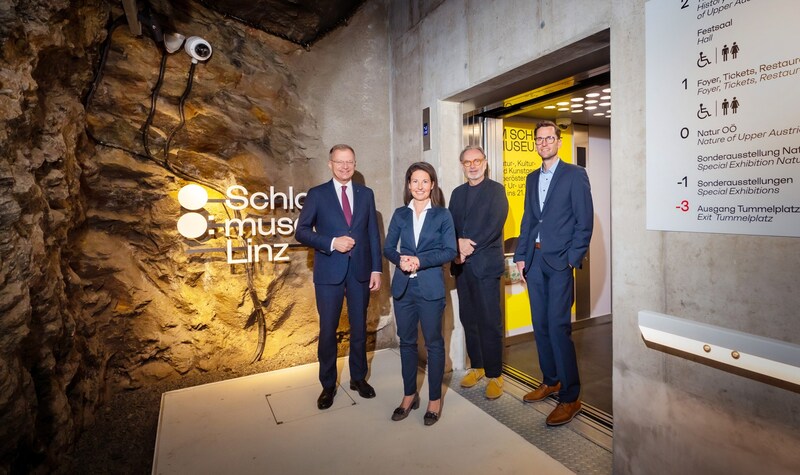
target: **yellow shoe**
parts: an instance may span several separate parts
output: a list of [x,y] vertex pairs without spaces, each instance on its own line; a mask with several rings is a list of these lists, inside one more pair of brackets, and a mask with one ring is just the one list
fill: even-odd
[[464,388],[470,388],[476,385],[479,380],[483,378],[485,374],[484,369],[480,368],[473,368],[468,370],[466,374],[461,381],[460,385]]
[[490,378],[486,388],[485,395],[487,399],[493,400],[498,398],[503,395],[503,379],[502,375],[495,378]]

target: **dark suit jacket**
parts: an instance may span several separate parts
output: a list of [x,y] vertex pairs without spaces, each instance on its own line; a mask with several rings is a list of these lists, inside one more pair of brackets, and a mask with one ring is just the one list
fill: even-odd
[[[299,242],[315,249],[314,266],[314,284],[339,284],[344,281],[349,266],[353,265],[359,282],[369,281],[372,272],[382,272],[382,263],[380,249],[380,238],[373,192],[370,188],[351,182],[353,187],[353,209],[352,224],[348,227],[332,180],[309,189],[299,217],[295,237]],[[350,253],[346,254],[331,250],[332,238],[349,234],[355,241],[355,245]]]
[[452,217],[448,209],[441,207],[433,207],[428,210],[420,233],[419,244],[415,245],[413,225],[413,211],[406,205],[395,210],[390,223],[383,249],[384,256],[397,266],[392,281],[392,294],[394,298],[401,298],[405,292],[409,281],[409,275],[401,270],[399,266],[401,255],[417,256],[420,262],[417,278],[424,300],[433,300],[445,298],[445,289],[442,265],[454,259],[457,254],[455,235]]
[[486,178],[477,187],[477,193],[470,207],[467,208],[467,193],[470,186],[467,182],[454,189],[448,206],[453,218],[457,238],[468,238],[476,243],[474,253],[467,258],[466,263],[461,265],[454,264],[450,267],[454,275],[458,276],[464,265],[471,266],[477,276],[481,278],[496,278],[501,276],[505,270],[503,246],[503,228],[508,212],[508,202],[503,185]]
[[550,184],[544,205],[541,212],[539,206],[539,179],[541,168],[527,175],[523,217],[520,228],[520,233],[514,257],[515,262],[524,260],[526,273],[530,268],[534,252],[534,244],[538,233],[540,238],[542,256],[547,264],[557,270],[564,270],[570,265],[576,268],[580,268],[591,239],[593,227],[593,206],[588,176],[584,168],[560,160]]

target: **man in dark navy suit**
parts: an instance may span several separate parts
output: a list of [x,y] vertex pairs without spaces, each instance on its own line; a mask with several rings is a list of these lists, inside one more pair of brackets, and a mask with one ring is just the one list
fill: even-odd
[[313,277],[318,311],[320,319],[320,332],[318,344],[319,378],[323,389],[317,401],[318,409],[328,409],[333,403],[337,386],[337,340],[336,333],[345,296],[350,326],[350,351],[349,356],[350,388],[366,399],[375,397],[375,390],[367,383],[366,334],[366,317],[370,291],[380,290],[382,266],[380,239],[373,190],[352,181],[355,170],[355,152],[349,145],[339,144],[330,149],[328,166],[333,173],[333,179],[309,190],[298,220],[296,238],[299,242],[315,249]]
[[462,387],[473,387],[485,376],[489,379],[484,394],[489,399],[496,399],[503,395],[502,361],[503,347],[503,317],[500,305],[501,292],[500,281],[505,269],[503,246],[503,229],[508,211],[508,202],[503,185],[488,178],[488,164],[482,148],[471,144],[460,153],[460,161],[467,181],[453,190],[449,205],[456,231],[459,254],[450,270],[455,277],[459,301],[459,316],[464,328],[467,352],[470,360],[470,368],[460,383]]
[[579,400],[580,384],[575,349],[571,336],[571,308],[574,301],[574,285],[573,268],[580,268],[589,246],[593,227],[593,206],[588,176],[583,168],[560,160],[558,153],[561,143],[561,131],[552,121],[538,122],[534,132],[537,151],[542,158],[542,167],[527,176],[523,218],[514,259],[523,281],[527,283],[530,300],[534,333],[544,383],[523,397],[524,402],[539,401],[554,393],[558,393],[559,403],[546,420],[551,426],[569,423],[582,408]]

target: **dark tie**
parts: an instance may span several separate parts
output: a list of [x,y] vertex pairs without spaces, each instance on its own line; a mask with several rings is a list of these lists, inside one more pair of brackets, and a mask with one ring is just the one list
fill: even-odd
[[347,186],[342,186],[341,198],[342,202],[342,206],[345,218],[349,227],[351,225],[352,217],[352,212],[351,207],[348,196],[347,197],[346,190]]

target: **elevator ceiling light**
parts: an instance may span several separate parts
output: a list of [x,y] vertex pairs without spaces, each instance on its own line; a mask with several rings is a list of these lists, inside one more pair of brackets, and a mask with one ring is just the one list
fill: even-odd
[[605,88],[601,91],[604,93],[611,93],[611,88]]
[[[588,114],[574,120],[584,120],[590,125],[607,125],[606,120],[609,116],[604,112],[597,111],[600,101],[604,108],[610,107],[611,97],[608,92],[604,95],[600,92],[604,86],[591,86],[563,93],[548,94],[548,98],[537,103],[534,95],[528,100],[531,103],[512,114],[537,119],[547,119],[554,120],[560,116],[565,118],[563,113],[569,112],[571,117],[580,117],[576,114],[588,113]],[[600,112],[589,118],[590,111]],[[606,91],[610,91],[610,88],[606,87]],[[603,99],[599,100],[602,95]]]

